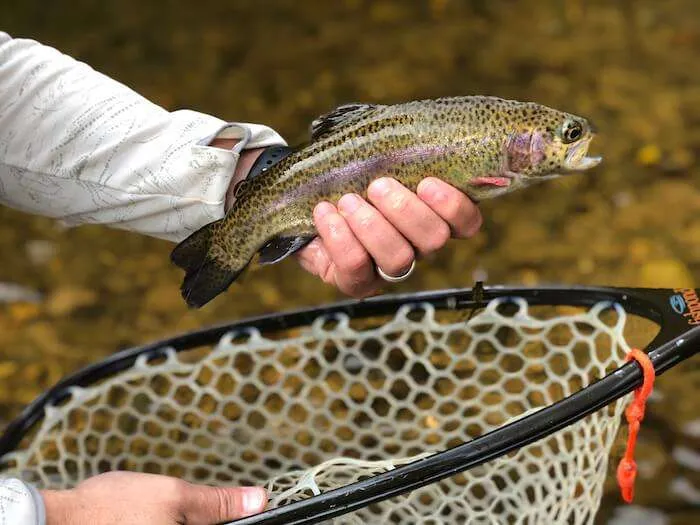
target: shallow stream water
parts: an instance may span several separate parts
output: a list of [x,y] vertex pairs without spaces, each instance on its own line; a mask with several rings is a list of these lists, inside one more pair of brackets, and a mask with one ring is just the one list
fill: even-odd
[[[490,284],[564,283],[664,287],[700,287],[700,4],[692,0],[583,1],[435,0],[430,1],[348,0],[334,2],[278,0],[266,2],[201,0],[197,3],[74,0],[69,8],[57,2],[7,0],[0,5],[0,29],[52,45],[115,78],[167,109],[190,108],[233,120],[264,123],[276,129],[292,143],[305,141],[310,120],[339,104],[354,101],[385,103],[450,95],[483,94],[531,100],[589,117],[601,131],[591,150],[604,156],[603,164],[590,173],[552,182],[481,205],[485,221],[482,232],[471,241],[454,241],[434,259],[421,262],[411,279],[390,291],[405,291],[470,286],[476,277]],[[341,296],[301,270],[293,260],[248,274],[243,283],[201,311],[188,312],[178,294],[181,273],[169,264],[170,243],[96,226],[66,230],[53,221],[0,208],[0,310],[0,429],[26,404],[61,377],[114,351],[219,321],[333,301]],[[604,523],[690,524],[700,522],[700,364],[696,358],[661,376],[638,443],[639,474],[634,507],[623,505],[611,475],[598,521]]]

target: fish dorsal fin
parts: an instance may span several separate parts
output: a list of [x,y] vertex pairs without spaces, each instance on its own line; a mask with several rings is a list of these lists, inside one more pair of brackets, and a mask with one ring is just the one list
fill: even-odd
[[358,119],[368,112],[382,106],[381,105],[353,103],[343,105],[338,107],[332,111],[316,118],[311,125],[311,139],[316,140],[324,135],[333,131],[337,126],[351,122]]

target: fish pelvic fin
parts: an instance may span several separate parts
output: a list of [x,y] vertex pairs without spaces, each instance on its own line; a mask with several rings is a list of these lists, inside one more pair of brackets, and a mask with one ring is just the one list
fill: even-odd
[[274,238],[259,250],[259,256],[258,263],[261,265],[268,265],[277,263],[306,246],[316,235],[299,235],[297,236],[281,236]]
[[231,284],[245,269],[250,261],[245,262],[240,268],[229,268],[210,256],[210,250],[215,224],[221,221],[217,221],[198,230],[182,241],[174,248],[171,254],[171,261],[186,272],[180,289],[183,298],[190,308],[200,308],[226,290]]

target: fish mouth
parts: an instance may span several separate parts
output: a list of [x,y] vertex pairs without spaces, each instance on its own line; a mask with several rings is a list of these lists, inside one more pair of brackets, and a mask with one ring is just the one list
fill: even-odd
[[592,136],[583,140],[569,148],[563,166],[568,171],[578,171],[587,170],[596,166],[602,161],[602,156],[588,156],[587,154],[590,143],[593,137]]

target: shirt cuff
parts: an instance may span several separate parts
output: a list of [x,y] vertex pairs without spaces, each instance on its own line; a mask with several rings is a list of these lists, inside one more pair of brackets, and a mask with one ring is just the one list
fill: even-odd
[[0,523],[6,523],[16,525],[46,525],[45,507],[41,496],[36,488],[18,479],[12,478],[0,479]]
[[[199,204],[203,207],[201,217],[193,216],[190,225],[183,221],[181,231],[162,234],[157,236],[178,242],[190,234],[213,221],[223,218],[225,214],[224,206],[227,192],[241,154],[244,150],[281,145],[286,146],[287,142],[275,131],[269,127],[263,125],[251,123],[228,122],[223,124],[213,133],[199,140],[192,150],[194,160],[197,165],[209,164],[217,167],[222,170],[221,176],[215,178],[217,188],[203,193],[207,195]],[[239,140],[230,150],[209,145],[215,139],[234,139]],[[211,156],[217,157],[213,163]]]
[[258,124],[229,122],[220,127],[216,132],[204,138],[197,143],[201,146],[208,146],[215,138],[224,139],[238,139],[239,141],[232,150],[234,153],[239,154],[244,150],[279,145],[287,145],[286,141],[275,131],[269,127]]
[[[258,124],[242,122],[226,122],[217,118],[187,110],[179,110],[172,114],[173,128],[185,130],[185,146],[180,154],[169,160],[166,175],[150,178],[151,184],[136,185],[125,182],[116,183],[116,189],[100,187],[101,205],[92,212],[63,217],[63,223],[68,226],[90,223],[100,223],[115,228],[131,231],[174,242],[179,242],[202,227],[224,217],[227,192],[242,150],[288,144],[273,128]],[[231,150],[209,145],[216,138],[239,140]]]

